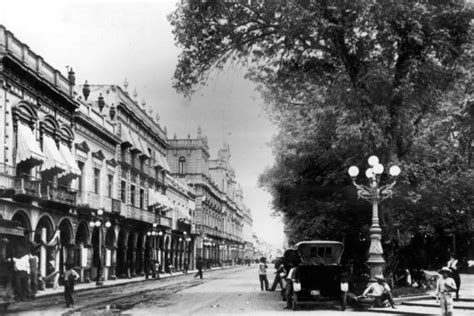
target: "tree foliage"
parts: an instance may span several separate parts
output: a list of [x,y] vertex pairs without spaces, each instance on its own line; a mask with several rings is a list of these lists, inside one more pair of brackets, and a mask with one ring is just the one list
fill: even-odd
[[412,246],[418,235],[424,243],[434,237],[443,247],[443,228],[454,228],[458,233],[465,232],[472,212],[474,189],[472,169],[468,168],[472,158],[472,117],[468,105],[472,98],[472,46],[471,11],[448,1],[420,1],[400,0],[368,1],[331,0],[311,1],[272,0],[262,5],[226,4],[217,1],[206,7],[198,6],[180,7],[169,17],[177,43],[182,49],[174,77],[174,86],[179,92],[190,95],[205,81],[213,69],[222,69],[229,63],[238,63],[247,68],[246,77],[257,84],[271,118],[280,128],[272,142],[277,162],[261,176],[260,183],[272,193],[275,212],[284,213],[289,239],[296,241],[307,238],[330,238],[344,240],[350,245],[348,255],[354,257],[368,240],[367,234],[370,217],[367,213],[368,205],[356,200],[346,170],[352,163],[361,166],[370,154],[377,154],[386,166],[397,162],[402,168],[396,198],[384,204],[382,217],[386,247],[398,253]]

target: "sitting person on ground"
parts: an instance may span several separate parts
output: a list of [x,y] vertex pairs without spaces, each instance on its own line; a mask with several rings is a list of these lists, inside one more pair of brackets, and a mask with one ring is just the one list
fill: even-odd
[[386,281],[383,275],[375,275],[376,283],[371,283],[363,293],[362,296],[369,296],[375,298],[375,305],[378,307],[383,307],[386,300],[388,300],[392,308],[396,308],[393,300],[391,294],[391,290]]

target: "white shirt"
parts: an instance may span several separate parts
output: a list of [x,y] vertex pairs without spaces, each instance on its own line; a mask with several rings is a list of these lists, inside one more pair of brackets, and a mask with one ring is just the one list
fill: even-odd
[[440,277],[437,282],[437,287],[436,291],[437,295],[442,294],[446,294],[451,292],[457,288],[455,282],[453,278],[447,277],[446,279],[442,277]]
[[456,270],[457,269],[457,265],[458,261],[457,259],[450,259],[448,262],[447,266],[452,270]]
[[376,283],[372,283],[364,292],[363,295],[368,295],[366,294],[370,293],[374,296],[381,296],[382,294],[390,292],[390,287],[385,283],[381,284],[377,282]]
[[258,268],[259,266],[259,275],[266,275],[266,264],[262,262],[260,262]]
[[16,270],[21,271],[26,271],[29,275],[30,271],[29,256],[30,255],[24,255],[23,257],[19,258],[13,258],[13,262],[14,260]]

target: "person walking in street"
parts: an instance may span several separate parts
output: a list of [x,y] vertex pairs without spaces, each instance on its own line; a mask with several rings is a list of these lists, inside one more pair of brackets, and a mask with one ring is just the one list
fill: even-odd
[[17,298],[21,301],[26,301],[29,296],[29,279],[30,269],[29,254],[25,254],[19,258],[13,258],[15,275],[15,291]]
[[266,259],[263,257],[262,257],[258,266],[259,276],[260,286],[262,291],[267,290],[269,289],[269,285],[266,271],[268,267],[266,264]]
[[196,268],[198,271],[194,277],[195,279],[198,275],[199,276],[201,280],[203,277],[202,268],[203,270],[203,263],[201,257],[198,257],[197,260],[196,264]]
[[74,308],[74,300],[73,296],[74,290],[74,286],[75,280],[79,278],[79,274],[73,269],[73,265],[71,264],[67,264],[66,267],[66,271],[64,274],[64,294],[66,303],[66,307],[70,308],[68,307]]
[[451,273],[451,278],[455,281],[456,287],[456,296],[455,300],[459,300],[459,293],[461,281],[460,276],[460,266],[459,261],[456,257],[454,253],[450,253],[450,258],[446,266],[450,269]]
[[183,273],[186,274],[188,273],[188,265],[187,260],[184,260],[183,269]]
[[375,305],[381,307],[379,306],[384,306],[384,301],[388,300],[392,308],[395,309],[395,304],[391,295],[391,290],[386,281],[383,275],[376,275],[375,278],[377,282],[370,284],[363,293],[362,296],[371,296],[375,298]]
[[31,250],[29,256],[30,279],[30,299],[34,299],[38,290],[38,269],[39,261],[38,257],[34,254],[34,250]]
[[160,269],[160,265],[158,260],[155,260],[153,267],[154,271],[155,279],[159,280],[160,278],[159,271]]
[[452,272],[448,267],[444,267],[437,273],[441,274],[441,278],[438,279],[436,289],[436,297],[440,304],[441,312],[441,316],[449,316],[453,315],[453,300],[452,293],[456,291],[457,289],[454,279],[448,276]]

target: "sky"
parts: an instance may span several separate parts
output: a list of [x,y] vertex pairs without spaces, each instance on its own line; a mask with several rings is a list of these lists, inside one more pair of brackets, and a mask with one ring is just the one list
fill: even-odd
[[177,0],[139,1],[112,0],[88,1],[14,0],[2,2],[0,10],[0,22],[20,40],[52,66],[67,76],[66,66],[74,67],[78,85],[87,80],[91,84],[122,84],[126,78],[129,83],[128,90],[132,93],[136,88],[139,103],[145,98],[148,107],[160,115],[160,124],[168,128],[168,137],[173,137],[175,133],[179,138],[196,136],[198,127],[201,126],[203,135],[208,135],[211,157],[216,157],[217,151],[225,142],[230,145],[232,165],[236,172],[237,180],[243,187],[245,204],[251,208],[254,221],[254,230],[259,237],[280,248],[283,242],[283,227],[280,218],[271,216],[271,195],[257,185],[258,176],[275,161],[269,144],[277,129],[270,123],[262,107],[262,102],[252,83],[243,79],[244,70],[235,65],[216,75],[190,99],[177,94],[170,85],[180,48],[175,46],[167,16],[176,8]]

